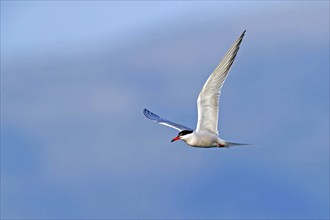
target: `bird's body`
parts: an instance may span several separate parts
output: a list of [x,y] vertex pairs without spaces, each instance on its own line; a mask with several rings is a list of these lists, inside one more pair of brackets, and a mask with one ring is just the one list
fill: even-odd
[[191,146],[204,148],[217,147],[226,147],[236,145],[244,145],[246,144],[234,143],[225,141],[218,136],[218,121],[219,103],[219,99],[223,85],[230,69],[230,68],[234,61],[245,33],[245,30],[227,52],[223,58],[205,83],[197,99],[198,117],[197,125],[195,130],[189,128],[180,124],[174,123],[155,114],[146,109],[143,112],[146,117],[160,124],[171,127],[180,131],[180,133],[171,141],[182,140]]
[[203,147],[207,148],[214,147],[224,147],[226,143],[219,137],[215,134],[207,131],[193,131],[193,133],[182,136],[180,139],[187,143],[188,145],[196,147]]

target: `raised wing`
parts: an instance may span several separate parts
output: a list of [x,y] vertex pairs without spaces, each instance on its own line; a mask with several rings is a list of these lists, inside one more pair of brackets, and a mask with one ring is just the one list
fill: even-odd
[[176,123],[174,123],[155,114],[146,109],[144,109],[143,112],[146,117],[151,120],[156,122],[156,123],[164,125],[175,129],[180,131],[187,130],[194,130],[192,129],[187,127]]
[[227,52],[213,72],[209,77],[203,87],[199,95],[197,100],[198,114],[198,119],[196,131],[205,130],[218,135],[218,121],[219,103],[219,99],[223,85],[230,69],[234,61],[240,45],[245,33],[245,30]]

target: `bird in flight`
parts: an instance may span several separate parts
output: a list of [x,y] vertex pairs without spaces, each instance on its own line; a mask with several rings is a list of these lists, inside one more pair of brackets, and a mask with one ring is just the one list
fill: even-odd
[[195,130],[190,128],[170,121],[157,115],[146,109],[143,110],[144,115],[149,119],[158,123],[175,129],[180,131],[176,137],[170,142],[181,140],[193,147],[207,148],[216,147],[227,147],[237,145],[248,145],[246,144],[230,142],[224,140],[219,137],[218,126],[219,98],[221,94],[221,91],[227,76],[237,54],[246,31],[245,30],[229,49],[215,69],[209,77],[200,92],[197,100],[198,116],[197,126]]

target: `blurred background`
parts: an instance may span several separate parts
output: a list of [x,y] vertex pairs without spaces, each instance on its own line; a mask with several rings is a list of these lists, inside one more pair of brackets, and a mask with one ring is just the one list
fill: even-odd
[[[1,218],[66,218],[92,219],[101,218],[195,218],[325,219],[329,219],[329,1],[219,1],[177,1],[136,2],[130,1],[1,1]],[[143,116],[142,111],[145,107],[166,118],[193,128],[197,119],[196,98],[205,81],[230,46],[245,29],[247,30],[238,55],[223,89],[220,104],[219,131],[222,138],[230,141],[256,144],[257,146],[222,149],[205,149],[191,148],[183,142],[169,143],[178,131],[151,122]]]

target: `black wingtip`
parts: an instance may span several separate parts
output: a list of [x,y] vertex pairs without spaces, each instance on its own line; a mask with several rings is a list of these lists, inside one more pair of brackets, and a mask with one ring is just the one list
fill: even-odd
[[145,108],[144,107],[143,113],[145,116],[146,117],[151,120],[156,121],[160,119],[160,116],[157,115]]
[[143,113],[147,118],[150,111],[148,109],[144,108],[143,111]]
[[241,35],[240,38],[243,38],[246,32],[246,30],[244,30]]

